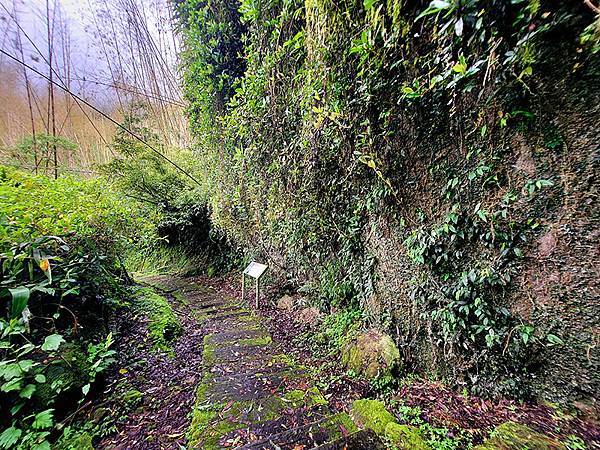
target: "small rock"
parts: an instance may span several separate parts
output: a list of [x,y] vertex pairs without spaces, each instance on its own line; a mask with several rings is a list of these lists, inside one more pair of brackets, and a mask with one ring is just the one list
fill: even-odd
[[400,352],[390,336],[384,334],[377,330],[373,329],[359,335],[350,342],[342,351],[342,362],[347,368],[352,370],[358,374],[371,378],[382,376],[391,375],[392,370],[400,365]]
[[352,403],[350,415],[352,419],[359,427],[368,428],[372,430],[378,435],[383,435],[388,424],[395,422],[395,417],[387,410],[382,402],[377,400],[361,399],[363,400],[357,400]]
[[308,308],[304,308],[299,311],[296,316],[296,320],[301,323],[312,327],[316,325],[320,321],[322,317],[322,313],[318,309],[314,307],[310,307]]
[[418,428],[406,425],[401,425],[394,422],[389,422],[385,428],[385,437],[399,450],[430,450],[430,447],[425,442]]
[[532,450],[568,450],[565,445],[547,436],[533,430],[525,425],[509,421],[497,427],[492,433],[492,437],[482,444],[472,450],[521,450],[525,449]]
[[284,310],[290,311],[294,309],[294,298],[288,295],[285,295],[279,299],[277,303],[277,308]]

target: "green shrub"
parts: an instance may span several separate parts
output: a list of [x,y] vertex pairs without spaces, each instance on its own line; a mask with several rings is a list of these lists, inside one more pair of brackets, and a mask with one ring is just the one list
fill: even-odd
[[68,412],[86,397],[97,378],[113,361],[112,336],[105,328],[105,313],[116,304],[123,293],[121,286],[129,281],[120,261],[123,250],[148,230],[141,219],[133,213],[132,206],[121,200],[103,180],[78,180],[68,177],[54,180],[0,167],[0,264],[0,296],[5,299],[0,310],[0,408],[8,413],[0,417],[0,448],[49,448],[60,422]]

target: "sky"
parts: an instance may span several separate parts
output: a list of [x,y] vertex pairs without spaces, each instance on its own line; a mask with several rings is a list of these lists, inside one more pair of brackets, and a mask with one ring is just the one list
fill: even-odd
[[[156,41],[165,43],[162,53],[168,60],[169,67],[174,71],[176,61],[175,52],[171,45],[168,50],[166,42],[172,42],[172,34],[168,27],[159,25],[161,21],[165,24],[167,0],[49,0],[52,18],[54,9],[56,19],[54,27],[60,27],[59,23],[64,23],[70,42],[69,49],[66,53],[56,49],[53,56],[59,67],[65,67],[64,54],[68,54],[70,59],[69,70],[72,88],[88,98],[92,97],[101,102],[108,101],[114,98],[114,90],[104,84],[112,84],[111,67],[107,59],[112,60],[114,56],[110,49],[115,46],[114,34],[102,32],[103,40],[99,38],[99,30],[107,26],[106,10],[118,20],[123,16],[123,4],[136,3],[149,23],[149,31]],[[46,0],[0,0],[0,48],[20,58],[20,53],[14,45],[16,28],[13,17],[17,17],[24,32],[21,37],[25,51],[24,59],[29,64],[47,74],[47,64],[27,40],[25,33],[46,56],[48,52],[46,21]],[[7,63],[7,58],[0,54],[0,66]],[[67,69],[63,69],[63,76],[66,76]],[[127,81],[131,84],[136,84],[131,80]],[[55,41],[55,46],[61,45]]]

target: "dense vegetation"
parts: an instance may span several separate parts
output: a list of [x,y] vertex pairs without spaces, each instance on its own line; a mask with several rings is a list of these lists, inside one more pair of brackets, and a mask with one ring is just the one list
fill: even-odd
[[112,337],[106,326],[106,314],[120,302],[127,279],[120,256],[131,241],[146,232],[146,226],[142,220],[129,212],[130,205],[123,201],[101,180],[82,181],[67,177],[51,180],[44,176],[35,176],[1,166],[0,171],[0,195],[3,311],[0,318],[1,348],[0,376],[2,380],[0,399],[2,414],[0,448],[49,448],[49,440],[64,428],[67,413],[87,396],[98,375],[110,364],[113,353],[111,346]]
[[[593,270],[582,261],[594,258],[584,249],[595,240],[587,231],[598,212],[588,198],[593,189],[593,136],[597,132],[599,23],[592,8],[580,1],[500,0],[449,0],[421,1],[373,0],[334,2],[329,0],[217,1],[178,0],[177,8],[184,38],[185,89],[203,187],[199,191],[210,208],[212,221],[236,244],[269,261],[279,274],[323,309],[362,309],[373,321],[394,335],[408,367],[463,381],[486,394],[543,395],[549,398],[587,398],[598,389],[597,361],[584,358],[585,349],[595,345],[594,328],[598,325],[589,291]],[[568,307],[560,306],[562,294],[544,294],[526,285],[540,286],[540,248],[560,227],[561,216],[574,226],[582,243],[575,261],[555,256],[559,268],[579,263],[582,282],[572,284],[572,302],[581,308],[583,320],[575,320]],[[582,379],[577,386],[556,381],[556,375]],[[522,300],[536,296],[547,300]]]

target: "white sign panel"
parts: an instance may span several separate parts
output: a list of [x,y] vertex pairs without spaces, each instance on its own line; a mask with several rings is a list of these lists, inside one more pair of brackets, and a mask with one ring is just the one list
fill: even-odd
[[245,269],[243,273],[248,276],[258,279],[262,276],[268,267],[269,266],[259,263],[255,262],[251,262],[247,268]]

